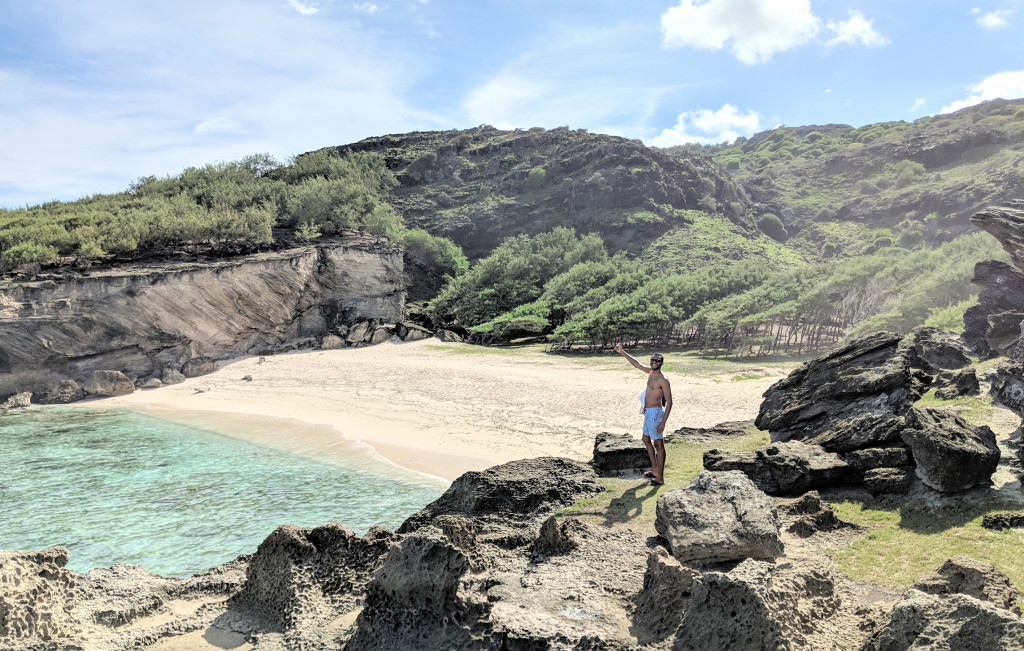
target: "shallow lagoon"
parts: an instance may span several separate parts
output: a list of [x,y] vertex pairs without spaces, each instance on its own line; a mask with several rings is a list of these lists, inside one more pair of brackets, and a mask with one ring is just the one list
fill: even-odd
[[[369,451],[345,446],[341,432],[337,433],[343,453],[319,460],[205,430],[126,410],[75,407],[29,410],[0,417],[0,549],[38,549],[61,544],[71,549],[70,568],[79,572],[116,563],[140,564],[159,574],[182,577],[254,551],[260,542],[281,523],[310,527],[336,521],[361,535],[374,523],[391,529],[435,498],[447,487],[444,481],[413,472],[377,458]],[[281,431],[282,440],[296,434]]]

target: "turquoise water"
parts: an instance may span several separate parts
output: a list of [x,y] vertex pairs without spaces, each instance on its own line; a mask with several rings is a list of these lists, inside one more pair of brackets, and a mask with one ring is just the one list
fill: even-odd
[[302,457],[230,437],[128,411],[106,409],[54,408],[29,410],[0,418],[0,549],[38,549],[61,544],[71,549],[70,568],[79,572],[116,563],[140,564],[156,574],[186,576],[255,550],[259,543],[281,523],[310,527],[336,521],[361,535],[374,523],[391,529],[442,493],[443,482],[354,453],[350,467]]

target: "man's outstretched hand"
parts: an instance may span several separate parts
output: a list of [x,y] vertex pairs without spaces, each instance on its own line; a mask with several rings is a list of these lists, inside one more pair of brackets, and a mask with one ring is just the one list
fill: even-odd
[[623,352],[623,348],[621,344],[622,343],[618,343],[613,347],[614,352],[622,354],[621,353]]

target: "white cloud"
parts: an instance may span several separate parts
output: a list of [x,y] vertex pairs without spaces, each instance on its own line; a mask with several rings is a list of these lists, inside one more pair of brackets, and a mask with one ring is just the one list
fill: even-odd
[[908,110],[909,113],[915,113],[922,110],[926,106],[926,102],[925,98],[919,96],[914,102]]
[[537,125],[523,122],[524,118],[529,120],[530,110],[535,107],[539,99],[553,90],[551,86],[541,81],[512,74],[503,74],[489,80],[469,93],[464,103],[464,108],[473,122],[490,124],[498,128],[505,129],[520,127],[528,128]]
[[304,3],[299,0],[287,0],[289,6],[302,15],[309,16],[316,14],[319,10],[315,3]]
[[826,88],[824,91],[825,94],[830,94],[832,93],[832,89],[830,88]]
[[1008,18],[1014,13],[1014,9],[995,10],[988,12],[982,12],[979,8],[974,8],[970,13],[975,16],[977,24],[989,30],[993,30],[1007,27],[1009,23]]
[[998,98],[1013,99],[1024,97],[1024,70],[1002,72],[989,76],[977,84],[968,87],[970,95],[964,99],[953,102],[941,108],[940,113],[948,113],[989,100]]
[[242,123],[236,120],[222,117],[218,117],[199,122],[193,129],[193,133],[199,135],[203,135],[223,133],[243,133],[244,131]]
[[663,130],[661,134],[649,140],[648,145],[660,147],[667,147],[689,143],[714,144],[733,141],[740,136],[749,136],[761,130],[761,116],[753,110],[741,114],[735,105],[727,104],[716,111],[705,109],[689,112],[679,113],[675,127]]
[[356,11],[372,15],[376,13],[380,10],[380,7],[376,4],[369,2],[365,2],[359,5],[354,4],[353,7]]
[[828,47],[834,47],[840,45],[863,45],[869,47],[884,47],[889,41],[874,29],[872,20],[867,19],[858,11],[850,10],[848,20],[840,22],[828,21],[825,27],[835,35],[824,43]]
[[770,61],[775,53],[784,51],[811,41],[821,29],[821,20],[811,12],[810,0],[682,0],[678,6],[669,9],[661,17],[663,44],[667,47],[688,46],[717,52],[727,47],[738,60],[748,65]]

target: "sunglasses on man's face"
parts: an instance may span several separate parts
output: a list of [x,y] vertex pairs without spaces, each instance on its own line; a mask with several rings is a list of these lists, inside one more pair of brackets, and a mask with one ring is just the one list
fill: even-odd
[[664,359],[660,358],[655,358],[654,357],[650,358],[650,360],[653,364],[655,362],[662,363]]

